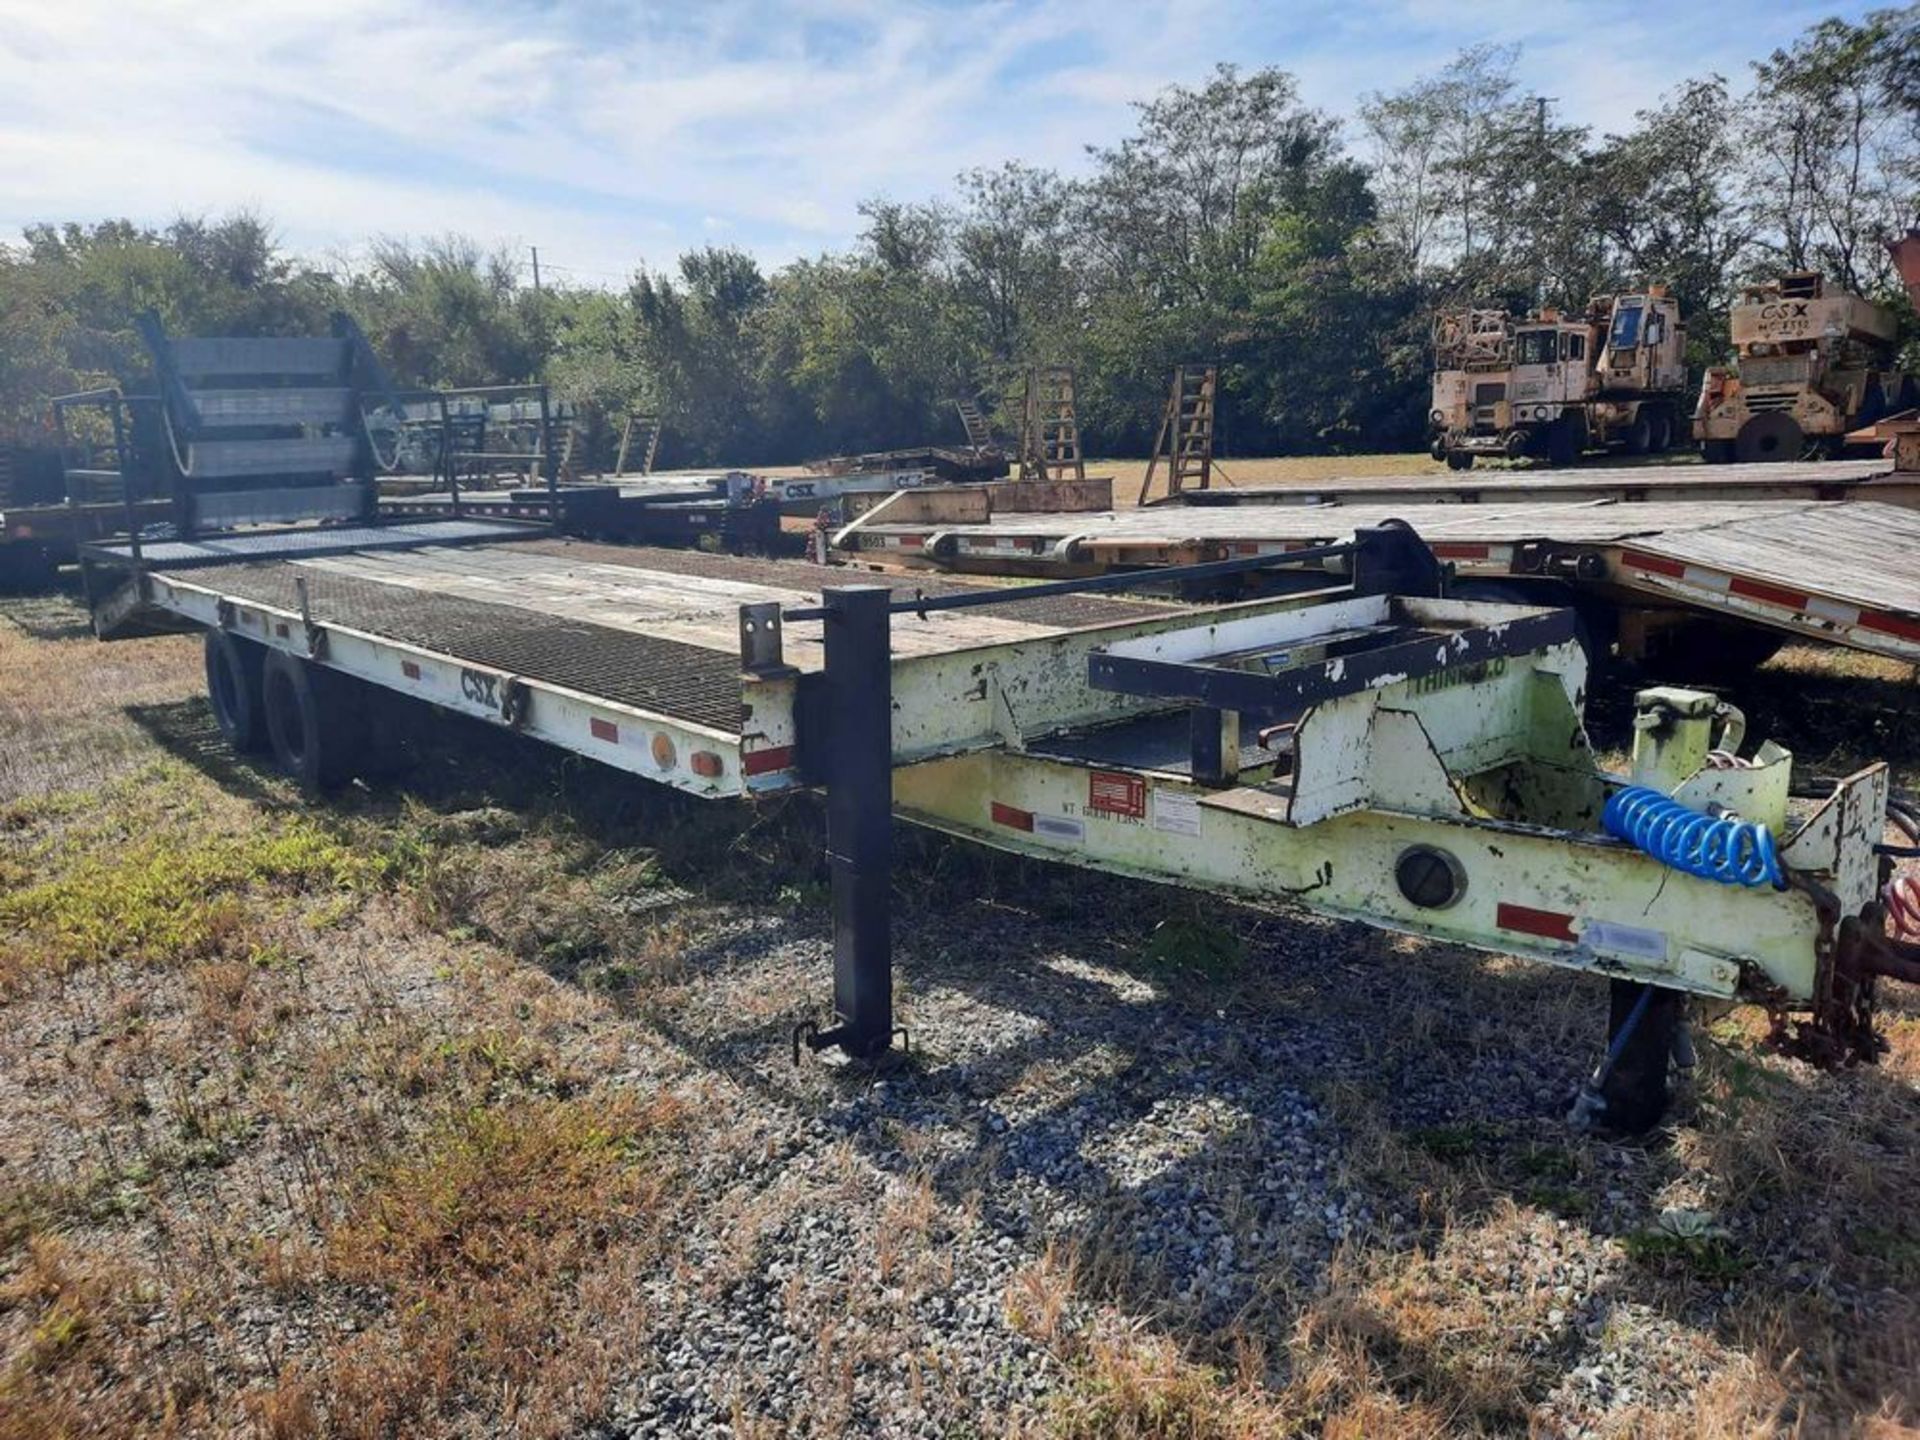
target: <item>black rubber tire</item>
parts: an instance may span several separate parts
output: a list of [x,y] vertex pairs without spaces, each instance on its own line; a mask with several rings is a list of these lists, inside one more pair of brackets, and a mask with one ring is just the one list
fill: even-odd
[[1875,424],[1891,412],[1893,407],[1884,383],[1884,377],[1876,375],[1868,380],[1863,390],[1862,402],[1858,412],[1847,424],[1846,429],[1865,428]]
[[1626,428],[1624,436],[1626,453],[1637,456],[1648,454],[1652,447],[1653,427],[1649,412],[1645,407],[1636,412],[1635,417]]
[[1571,416],[1563,416],[1553,422],[1548,429],[1546,454],[1549,466],[1560,467],[1571,465],[1578,457],[1580,447],[1576,423]]
[[[1606,1106],[1597,1120],[1602,1129],[1636,1136],[1654,1128],[1665,1115],[1669,1101],[1668,1076],[1677,1033],[1684,1021],[1686,996],[1683,992],[1655,986],[1646,1009],[1600,1090]],[[1646,988],[1638,982],[1615,979],[1610,984],[1609,1022],[1607,1029],[1609,1047]]]
[[1664,453],[1671,447],[1674,433],[1674,423],[1672,413],[1664,409],[1655,409],[1650,418],[1651,427],[1650,448],[1654,453]]
[[1449,469],[1457,471],[1464,471],[1473,468],[1475,457],[1472,453],[1449,452],[1446,458]]
[[52,553],[44,546],[32,541],[16,541],[0,544],[0,594],[36,594],[55,588],[58,582],[59,566]]
[[1778,412],[1752,416],[1744,422],[1734,442],[1734,458],[1740,463],[1756,463],[1799,460],[1805,445],[1805,437],[1801,427],[1792,417]]
[[1653,650],[1641,662],[1650,677],[1673,684],[1723,687],[1743,681],[1788,643],[1788,634],[1758,625],[1702,619],[1661,633]]
[[1718,440],[1709,439],[1701,442],[1701,451],[1704,462],[1708,464],[1728,464],[1734,461],[1734,442],[1722,439]]
[[353,704],[353,681],[283,651],[269,650],[263,667],[262,688],[264,721],[276,764],[309,795],[318,796],[351,780],[365,747],[360,743],[361,716]]
[[262,678],[266,655],[262,644],[212,628],[204,636],[204,664],[210,707],[221,735],[237,754],[252,754],[266,749],[268,742],[264,711]]

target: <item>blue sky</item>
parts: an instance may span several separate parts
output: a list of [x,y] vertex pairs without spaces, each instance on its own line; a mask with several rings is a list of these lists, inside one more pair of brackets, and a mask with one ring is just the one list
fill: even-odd
[[248,206],[270,216],[290,248],[353,263],[368,237],[465,232],[491,244],[540,247],[543,268],[565,280],[608,285],[702,242],[740,243],[770,263],[845,245],[857,231],[860,199],[936,195],[964,168],[1012,158],[1078,171],[1087,145],[1110,143],[1129,127],[1128,101],[1204,77],[1219,60],[1294,71],[1307,101],[1344,116],[1367,90],[1396,87],[1478,41],[1523,44],[1531,89],[1554,97],[1562,119],[1615,130],[1681,78],[1716,70],[1741,84],[1749,61],[1828,14],[1859,15],[1870,6],[1755,0],[1743,6],[1625,4],[1617,0],[1355,0],[1329,7],[1186,0],[1134,5],[1120,0],[687,0],[669,4],[552,0],[0,0],[0,234],[35,220],[127,216],[146,222]]

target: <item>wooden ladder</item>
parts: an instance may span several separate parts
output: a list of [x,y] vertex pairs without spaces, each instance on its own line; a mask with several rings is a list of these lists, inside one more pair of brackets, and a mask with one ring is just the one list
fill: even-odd
[[[628,415],[615,466],[617,474],[629,473],[627,467],[631,453],[639,460],[639,474],[651,474],[657,457],[661,426],[657,415]],[[637,434],[640,442],[636,453],[633,444]]]
[[976,397],[963,396],[955,399],[954,403],[964,428],[969,446],[976,450],[988,448],[992,443],[992,433],[990,424]]
[[1174,370],[1162,423],[1137,502],[1147,505],[1161,460],[1167,462],[1168,488],[1166,498],[1174,498],[1189,488],[1208,490],[1212,478],[1217,372],[1215,366],[1181,365]]
[[1029,370],[1027,380],[1024,433],[1019,477],[1024,480],[1085,479],[1085,467],[1080,445],[1074,394],[1074,372],[1070,366],[1035,366]]

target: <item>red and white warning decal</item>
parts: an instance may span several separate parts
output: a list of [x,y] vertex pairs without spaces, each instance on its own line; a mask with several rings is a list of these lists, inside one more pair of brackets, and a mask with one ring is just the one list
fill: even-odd
[[1123,772],[1096,770],[1089,772],[1087,809],[1090,814],[1100,814],[1132,819],[1145,819],[1147,806],[1147,789],[1144,777]]

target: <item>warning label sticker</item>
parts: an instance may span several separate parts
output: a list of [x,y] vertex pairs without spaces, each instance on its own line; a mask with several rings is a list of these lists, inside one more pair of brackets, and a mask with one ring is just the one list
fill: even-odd
[[1143,777],[1120,772],[1094,770],[1089,772],[1088,813],[1136,819],[1145,818],[1147,788]]
[[1587,922],[1580,935],[1582,945],[1592,950],[1657,963],[1664,963],[1668,957],[1668,940],[1664,932],[1595,919]]
[[1084,840],[1084,823],[1077,818],[1036,814],[1033,818],[1033,833],[1055,839],[1078,843]]
[[1198,797],[1192,794],[1168,788],[1157,788],[1154,793],[1152,827],[1158,831],[1197,838],[1201,832],[1200,808]]

